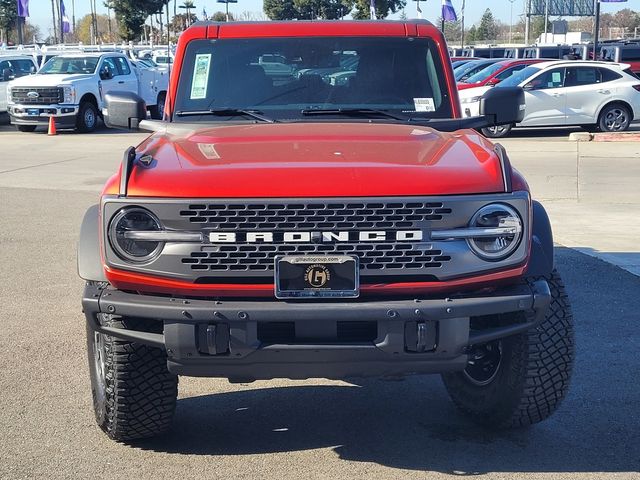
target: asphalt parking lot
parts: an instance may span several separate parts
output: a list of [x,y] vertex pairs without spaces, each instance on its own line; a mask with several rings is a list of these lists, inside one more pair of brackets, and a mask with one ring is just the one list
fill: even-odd
[[101,131],[91,135],[63,134],[52,139],[41,133],[20,135],[7,125],[0,129],[0,478],[330,478],[414,479],[477,476],[484,478],[625,479],[640,478],[640,387],[637,376],[640,369],[640,275],[640,224],[640,144],[578,144],[567,141],[567,130],[523,131],[504,141],[513,163],[526,175],[535,196],[544,200],[553,220],[558,246],[555,257],[572,301],[576,324],[577,359],[571,392],[557,414],[544,423],[522,431],[494,433],[476,427],[455,411],[438,377],[417,377],[396,381],[369,380],[352,382],[283,380],[230,385],[226,380],[182,378],[174,427],[169,436],[128,446],[111,442],[95,424],[91,407],[80,299],[82,284],[75,271],[75,246],[84,210],[96,201],[104,180],[115,171],[125,147],[136,144],[144,135]]

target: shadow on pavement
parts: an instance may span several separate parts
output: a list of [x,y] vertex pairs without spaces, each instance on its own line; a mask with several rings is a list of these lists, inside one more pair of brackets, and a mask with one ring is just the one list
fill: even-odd
[[558,268],[564,277],[573,304],[576,324],[577,361],[570,393],[557,414],[545,422],[530,428],[516,431],[493,432],[474,426],[454,409],[438,377],[413,377],[400,381],[365,380],[351,386],[307,385],[252,389],[180,399],[173,430],[163,438],[136,443],[135,447],[171,453],[206,455],[242,455],[330,448],[343,460],[370,462],[396,468],[464,475],[478,475],[490,472],[626,472],[640,470],[640,447],[637,442],[640,420],[637,409],[640,392],[636,376],[640,366],[637,327],[640,320],[640,279],[606,263],[560,247],[556,252]]

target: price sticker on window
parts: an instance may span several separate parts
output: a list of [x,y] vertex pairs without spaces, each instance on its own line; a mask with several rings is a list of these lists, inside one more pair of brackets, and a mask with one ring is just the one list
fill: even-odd
[[207,97],[207,90],[211,59],[211,54],[197,54],[195,57],[195,63],[190,98],[193,99],[203,99]]

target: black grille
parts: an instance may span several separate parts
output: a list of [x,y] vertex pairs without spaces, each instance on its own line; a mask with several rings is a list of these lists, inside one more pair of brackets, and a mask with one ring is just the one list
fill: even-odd
[[[64,93],[62,87],[35,87],[31,88],[17,87],[12,87],[11,90],[12,100],[16,103],[23,104],[44,105],[64,103]],[[37,96],[33,95],[32,91],[38,94]]]
[[451,214],[451,209],[444,207],[442,203],[432,202],[389,202],[335,203],[326,203],[252,204],[190,204],[186,210],[179,211],[181,216],[196,224],[201,224],[203,228],[212,228],[224,231],[247,230],[279,230],[302,229],[316,230],[355,229],[383,229],[388,230],[412,228],[419,222],[440,220],[446,215]]
[[427,246],[419,244],[397,243],[361,243],[351,244],[341,243],[339,244],[307,244],[295,245],[291,244],[227,245],[216,247],[205,247],[215,251],[206,251],[192,252],[189,258],[182,258],[182,263],[190,265],[192,270],[217,272],[236,271],[242,272],[255,271],[272,272],[274,268],[274,256],[281,255],[335,254],[355,255],[359,257],[361,271],[369,271],[434,268],[438,268],[451,259],[448,255],[443,255],[443,251],[431,249]]

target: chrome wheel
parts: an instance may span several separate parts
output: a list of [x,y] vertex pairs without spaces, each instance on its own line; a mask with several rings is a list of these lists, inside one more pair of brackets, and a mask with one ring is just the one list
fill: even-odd
[[500,369],[502,362],[502,342],[498,340],[483,345],[473,346],[468,364],[464,371],[464,376],[473,384],[479,386],[485,386],[491,383],[496,377]]
[[620,107],[615,107],[606,111],[604,116],[603,121],[604,130],[613,132],[626,130],[628,126],[629,122],[629,117],[628,112],[624,109]]

